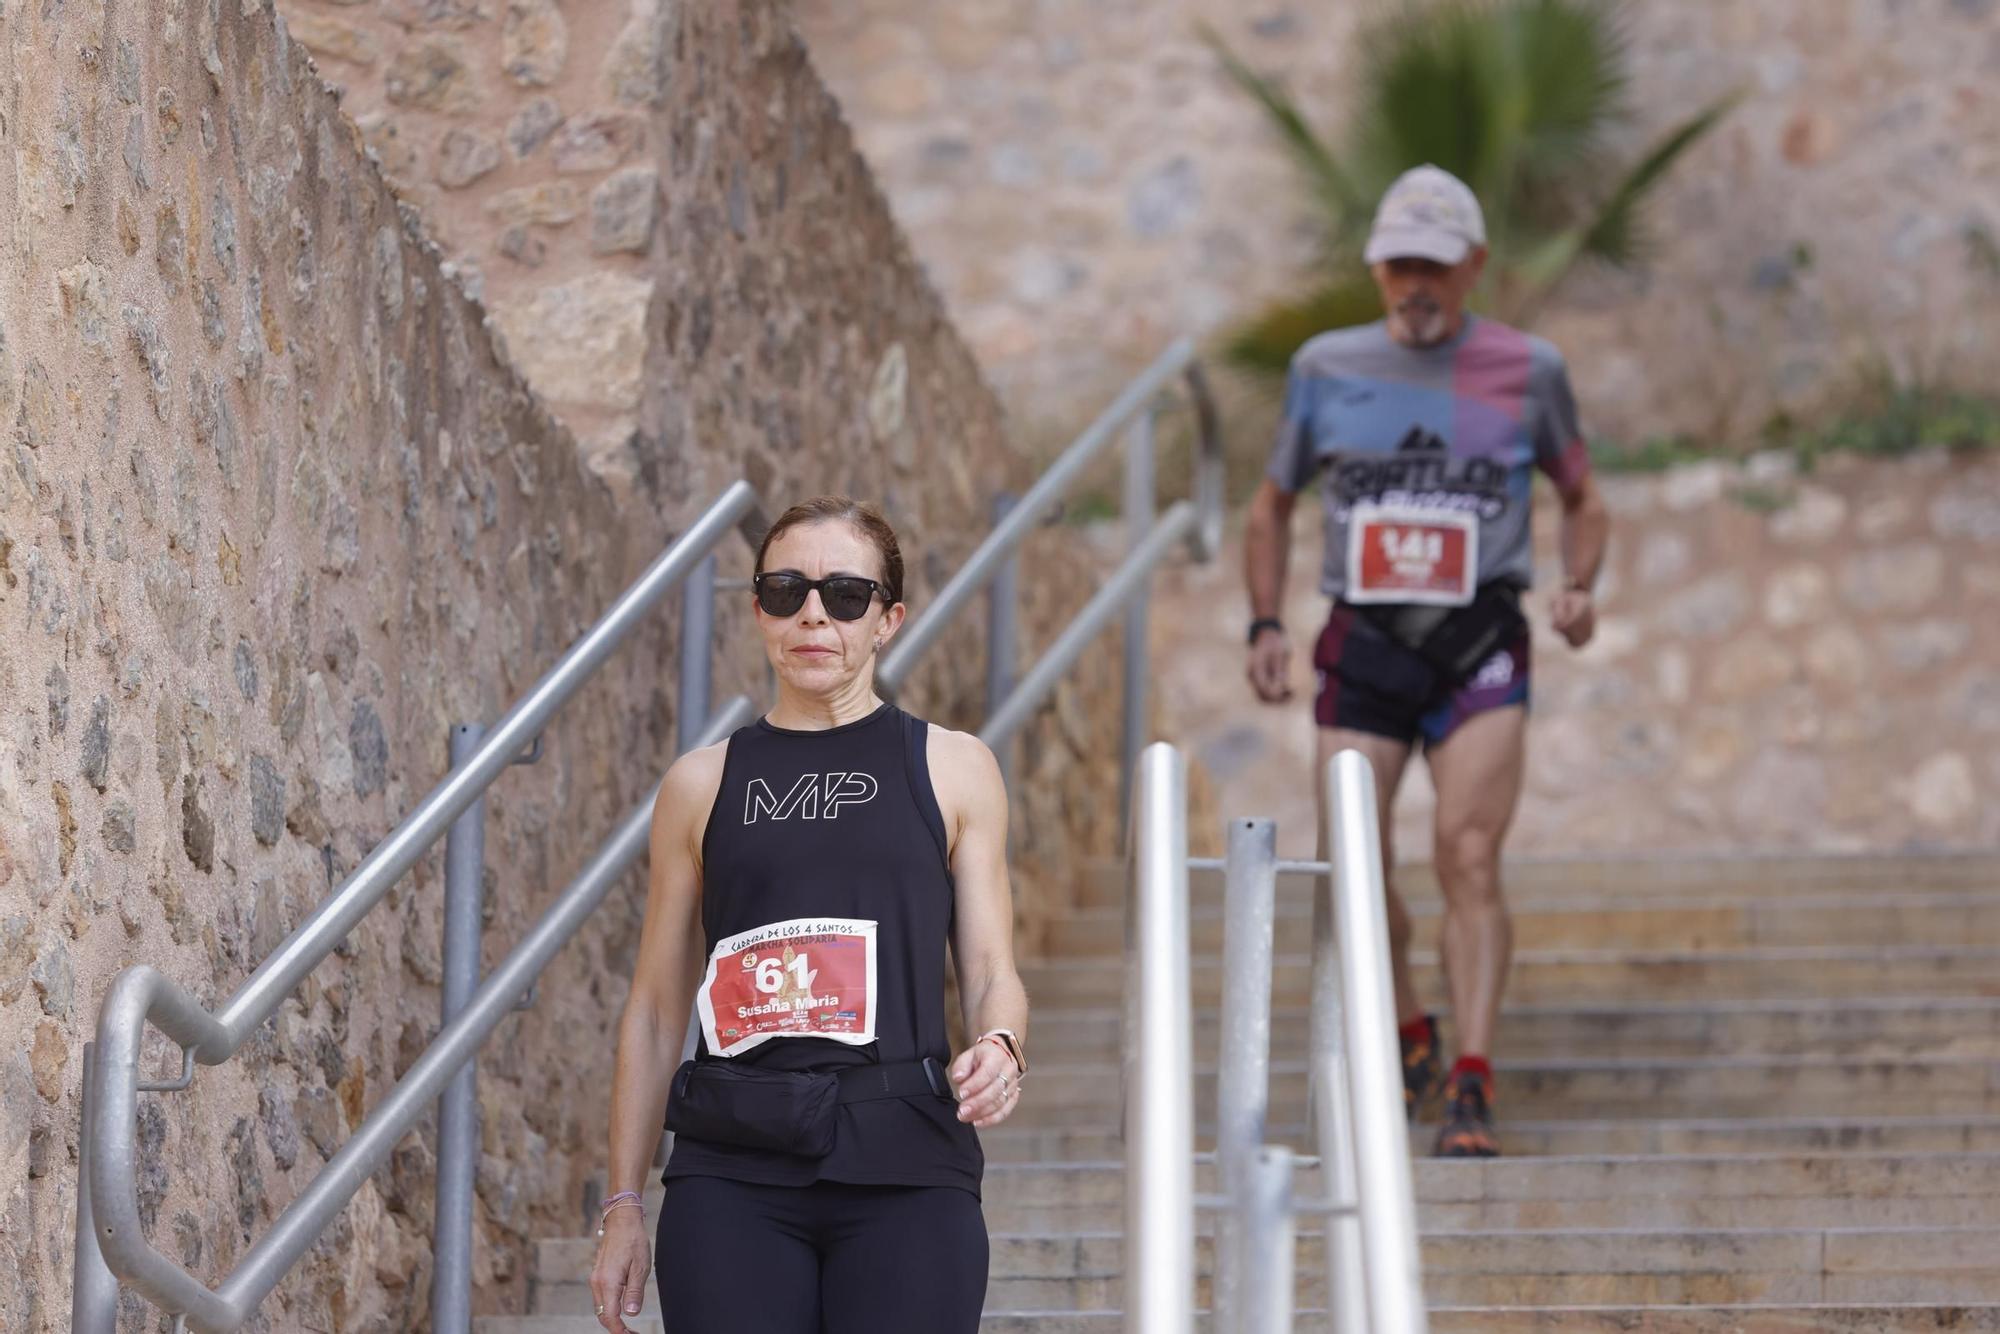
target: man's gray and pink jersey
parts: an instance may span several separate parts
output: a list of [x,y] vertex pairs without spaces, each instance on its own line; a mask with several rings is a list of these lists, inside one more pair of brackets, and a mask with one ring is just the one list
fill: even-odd
[[1433,349],[1410,349],[1392,340],[1382,322],[1319,335],[1298,351],[1290,368],[1284,418],[1267,474],[1286,493],[1297,493],[1318,478],[1326,507],[1326,555],[1322,591],[1338,599],[1346,587],[1347,524],[1352,505],[1363,503],[1459,510],[1479,516],[1479,584],[1503,580],[1528,585],[1532,576],[1530,504],[1533,469],[1540,468],[1565,494],[1581,482],[1590,466],[1565,365],[1553,344],[1492,320],[1470,317],[1459,336]]

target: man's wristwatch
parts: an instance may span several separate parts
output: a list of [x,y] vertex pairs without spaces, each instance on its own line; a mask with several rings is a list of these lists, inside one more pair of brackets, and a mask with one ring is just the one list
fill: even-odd
[[1248,644],[1254,645],[1260,634],[1267,629],[1274,629],[1282,632],[1284,627],[1281,621],[1274,617],[1260,617],[1251,622],[1248,630],[1247,639]]
[[1017,1036],[1011,1029],[998,1028],[980,1035],[977,1041],[991,1041],[1000,1046],[1017,1067],[1018,1074],[1025,1075],[1028,1068],[1022,1044]]

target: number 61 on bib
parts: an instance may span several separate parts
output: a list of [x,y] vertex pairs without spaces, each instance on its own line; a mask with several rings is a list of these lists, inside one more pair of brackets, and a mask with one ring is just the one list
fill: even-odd
[[712,952],[696,1000],[708,1050],[718,1056],[735,1056],[775,1038],[813,1038],[861,1046],[876,1041],[876,921],[859,919],[805,918],[769,924],[720,941]]

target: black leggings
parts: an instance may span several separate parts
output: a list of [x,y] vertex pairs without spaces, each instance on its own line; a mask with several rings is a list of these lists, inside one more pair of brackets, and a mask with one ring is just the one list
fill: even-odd
[[659,1215],[655,1254],[665,1334],[851,1334],[976,1334],[984,1302],[989,1254],[987,1233],[978,1198],[954,1187],[865,1186],[823,1181],[804,1187],[766,1186],[713,1177],[685,1176],[667,1180]]

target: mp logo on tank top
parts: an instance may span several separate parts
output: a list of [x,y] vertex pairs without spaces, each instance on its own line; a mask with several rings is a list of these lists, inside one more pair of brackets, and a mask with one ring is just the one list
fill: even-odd
[[753,778],[747,782],[744,823],[747,827],[761,820],[814,819],[837,819],[842,807],[867,803],[878,794],[878,781],[868,773],[835,771],[822,774],[804,774],[799,777],[781,799],[765,779]]

